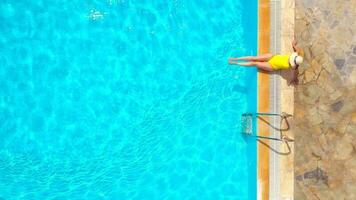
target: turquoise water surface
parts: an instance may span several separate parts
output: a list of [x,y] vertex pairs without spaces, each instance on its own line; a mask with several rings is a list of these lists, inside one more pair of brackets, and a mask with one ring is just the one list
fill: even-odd
[[240,117],[242,113],[256,111],[256,68],[245,68],[227,65],[228,57],[256,53],[257,39],[257,2],[245,0],[206,1],[192,0],[41,0],[1,0],[0,8],[0,199],[178,199],[234,199],[245,200],[256,199],[256,145],[254,140],[249,141],[243,138],[240,132]]

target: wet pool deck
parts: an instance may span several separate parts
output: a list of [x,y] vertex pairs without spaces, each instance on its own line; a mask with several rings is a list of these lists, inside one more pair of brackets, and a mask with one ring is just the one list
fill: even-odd
[[[257,188],[258,193],[257,196],[259,200],[267,200],[269,196],[269,149],[257,142],[257,153],[258,157],[257,162],[257,174],[258,179]],[[259,0],[258,13],[259,13],[258,20],[258,53],[260,54],[269,52],[270,42],[270,15],[269,0]],[[269,75],[265,73],[259,72],[258,75],[258,112],[269,112]],[[262,123],[258,123],[258,131],[259,135],[265,136],[269,136],[269,127]],[[259,99],[264,99],[267,101],[262,101]]]
[[305,61],[301,68],[301,84],[295,89],[295,108],[293,132],[295,133],[295,199],[315,200],[320,199],[325,200],[356,199],[356,95],[356,0],[335,1],[331,0],[324,1],[314,0],[296,0],[296,18],[295,31],[297,40],[305,52]]

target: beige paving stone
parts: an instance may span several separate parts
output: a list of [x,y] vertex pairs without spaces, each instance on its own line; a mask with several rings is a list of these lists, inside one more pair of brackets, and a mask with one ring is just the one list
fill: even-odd
[[352,157],[352,158],[346,161],[345,163],[345,167],[350,171],[350,176],[351,174],[352,178],[356,178],[356,157]]
[[316,82],[318,85],[319,86],[324,89],[326,93],[330,94],[334,92],[335,92],[336,89],[335,88],[334,84],[331,82],[329,77],[330,75],[326,70],[323,70],[319,72],[321,73],[317,76],[317,80]]
[[321,134],[318,138],[319,143],[321,148],[324,152],[328,153],[330,149],[330,146],[329,145],[326,137],[325,134]]
[[303,83],[308,83],[312,81],[316,80],[317,76],[313,70],[307,70],[304,72]]
[[[345,194],[346,198],[344,199],[348,200],[352,200],[356,199],[356,192],[355,194],[356,188],[356,182],[354,181],[349,183],[348,183],[344,186],[346,187],[345,191],[346,189]],[[352,173],[354,173],[353,171]]]
[[[295,28],[296,38],[303,49],[305,62],[301,67],[303,81],[295,92],[295,115],[293,122],[296,142],[295,163],[295,173],[313,176],[326,175],[328,181],[318,178],[299,178],[295,187],[295,199],[337,199],[356,199],[356,157],[356,103],[355,99],[356,89],[356,59],[354,51],[356,44],[355,8],[356,4],[355,0],[340,1],[296,0],[296,18]],[[315,174],[309,172],[316,167],[316,162],[321,171]]]
[[333,101],[334,101],[339,98],[343,95],[342,92],[338,91],[340,90],[336,90],[330,94],[330,100]]
[[352,116],[351,120],[355,125],[356,123],[356,112],[355,112],[351,114],[353,115]]
[[337,141],[336,142],[335,151],[333,155],[333,159],[336,160],[346,160],[352,157],[353,149],[353,147],[351,143],[350,137],[344,136],[343,138]]
[[348,126],[349,126],[350,121],[350,117],[348,116],[347,116],[343,118],[336,124],[336,129],[338,133],[343,134],[341,135],[345,134],[346,131]]
[[309,115],[308,113],[307,118],[313,126],[318,125],[323,122],[323,121],[316,107],[313,108],[308,111]]
[[322,65],[314,59],[312,59],[311,64],[312,71],[316,74],[319,74],[320,73],[322,69]]

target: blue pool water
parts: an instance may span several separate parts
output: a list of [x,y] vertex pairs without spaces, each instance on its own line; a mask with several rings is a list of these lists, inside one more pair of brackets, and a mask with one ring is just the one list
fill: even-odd
[[204,1],[192,0],[45,0],[1,0],[0,6],[0,199],[220,199],[234,199],[245,200],[256,199],[256,151],[255,140],[245,140],[240,133],[240,117],[242,113],[256,111],[256,69],[228,66],[227,57],[256,53],[257,39],[257,2],[245,0]]

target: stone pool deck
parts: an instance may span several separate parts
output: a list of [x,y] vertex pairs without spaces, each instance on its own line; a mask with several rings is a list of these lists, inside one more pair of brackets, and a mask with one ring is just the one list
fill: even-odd
[[295,178],[294,199],[299,200],[327,200],[356,199],[356,8],[356,0],[345,0],[341,1],[329,0],[324,1],[316,0],[296,0],[295,34],[299,45],[305,51],[305,61],[300,70],[300,77],[301,83],[295,88],[294,113],[292,130],[295,136],[295,149],[294,174]]

